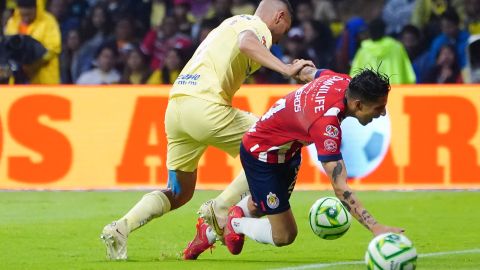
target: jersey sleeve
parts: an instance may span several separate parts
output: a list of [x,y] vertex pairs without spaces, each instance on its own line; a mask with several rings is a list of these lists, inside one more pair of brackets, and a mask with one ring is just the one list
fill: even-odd
[[336,161],[342,159],[342,155],[340,151],[341,141],[341,132],[340,125],[338,119],[334,115],[329,117],[324,117],[317,120],[309,129],[309,133],[316,147],[318,160],[322,162]]
[[233,28],[238,34],[244,31],[249,30],[253,32],[261,43],[269,49],[272,45],[272,39],[270,31],[263,21],[260,18],[249,15],[240,15],[233,18],[230,24]]

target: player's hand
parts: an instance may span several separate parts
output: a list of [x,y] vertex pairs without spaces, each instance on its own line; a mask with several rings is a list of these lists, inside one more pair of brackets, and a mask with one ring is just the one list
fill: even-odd
[[309,60],[299,59],[295,59],[292,63],[292,64],[287,65],[287,69],[286,74],[288,77],[293,77],[297,75],[301,70],[303,67],[308,66],[315,68],[315,66],[313,62]]
[[315,67],[308,66],[304,66],[299,72],[298,74],[293,77],[296,80],[301,83],[306,83],[311,81],[315,79],[315,75],[317,70]]
[[376,223],[378,224],[373,225],[371,229],[372,233],[376,236],[385,233],[403,233],[405,230],[402,228],[393,227],[380,224]]

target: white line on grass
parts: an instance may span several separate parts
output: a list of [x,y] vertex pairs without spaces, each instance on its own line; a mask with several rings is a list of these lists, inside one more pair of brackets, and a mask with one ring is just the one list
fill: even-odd
[[[329,267],[333,266],[350,265],[364,264],[364,261],[345,261],[343,262],[326,263],[310,264],[297,266],[282,268],[275,268],[275,270],[292,270],[313,269],[320,269]],[[439,252],[431,253],[419,254],[419,257],[432,257],[448,255],[453,255],[473,253],[480,253],[480,249],[470,249],[468,250],[461,250],[455,251]]]

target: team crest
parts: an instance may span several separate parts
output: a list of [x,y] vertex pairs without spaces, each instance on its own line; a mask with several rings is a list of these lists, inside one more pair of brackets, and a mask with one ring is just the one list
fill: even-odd
[[269,208],[274,209],[278,207],[279,205],[279,200],[275,193],[269,192],[269,194],[267,196],[267,204]]
[[325,135],[329,137],[337,139],[338,137],[339,132],[338,128],[332,125],[327,125],[324,135]]
[[337,151],[337,144],[334,140],[330,139],[328,139],[324,141],[324,149],[329,152],[333,152]]

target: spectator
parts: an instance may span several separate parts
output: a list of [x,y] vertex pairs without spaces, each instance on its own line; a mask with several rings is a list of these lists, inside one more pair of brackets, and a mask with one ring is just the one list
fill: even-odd
[[440,17],[449,7],[449,0],[416,0],[411,19],[411,23],[420,29],[424,34],[426,42],[429,42],[436,36],[440,33]]
[[150,69],[149,64],[149,59],[147,55],[142,52],[139,46],[134,46],[132,50],[130,50],[127,57],[126,64],[120,83],[125,84],[159,84],[160,80],[159,71],[154,72]]
[[379,18],[372,21],[369,25],[370,38],[361,42],[361,47],[357,52],[353,60],[350,74],[354,74],[359,70],[365,68],[378,68],[379,72],[387,74],[390,78],[390,82],[393,84],[410,84],[415,83],[416,80],[412,65],[406,52],[402,44],[396,40],[390,37],[385,35],[385,24],[382,19]]
[[60,56],[61,78],[61,82],[65,84],[72,84],[79,78],[80,72],[78,65],[79,61],[79,50],[81,45],[81,41],[80,34],[78,29],[73,29],[68,32],[66,37],[62,52]]
[[128,0],[102,0],[106,5],[108,12],[113,21],[118,21],[126,16],[128,16],[136,18],[140,25],[146,29],[148,29],[149,24],[149,20],[148,15],[151,9],[151,5],[150,1]]
[[464,68],[466,64],[466,50],[468,42],[469,35],[467,31],[460,29],[460,19],[457,13],[454,9],[450,9],[441,15],[441,33],[433,41],[429,51],[429,65],[431,66],[435,65],[437,56],[442,46],[446,44],[453,45],[455,48],[458,57],[458,61],[460,68]]
[[149,15],[150,23],[150,27],[153,28],[159,27],[163,21],[167,13],[167,10],[169,10],[169,1],[161,0],[152,0],[151,6],[150,17]]
[[215,18],[220,23],[224,21],[226,19],[233,16],[231,12],[232,0],[214,0],[213,5],[213,11],[214,9],[213,18]]
[[186,35],[191,35],[192,27],[192,25],[187,16],[189,12],[190,8],[190,1],[186,0],[174,0],[173,14],[177,22],[178,28],[180,32]]
[[90,6],[87,0],[66,0],[67,4],[66,5],[68,10],[67,15],[69,17],[74,17],[81,21],[81,19],[85,17]]
[[82,73],[76,83],[76,84],[85,85],[89,84],[91,85],[110,84],[114,84],[120,81],[121,77],[117,70],[114,69],[115,64],[115,60],[117,56],[117,50],[114,45],[108,44],[103,44],[98,50],[96,56],[96,67],[93,69]]
[[437,56],[435,65],[430,69],[425,79],[425,83],[436,83],[440,84],[449,83],[463,83],[461,72],[458,62],[456,52],[454,47],[450,45],[443,45],[440,50]]
[[313,0],[312,3],[314,7],[314,19],[320,21],[329,23],[338,20],[339,18],[337,11],[334,5],[331,0]]
[[284,43],[285,50],[282,62],[286,63],[291,64],[293,60],[298,59],[308,59],[307,51],[305,49],[305,38],[303,30],[299,27],[295,27],[290,30],[287,35],[287,38]]
[[294,25],[297,26],[301,25],[303,22],[308,21],[314,20],[314,8],[310,1],[306,2],[301,2],[297,4],[295,11],[295,20]]
[[366,30],[368,29],[366,22],[362,18],[358,17],[354,17],[347,22],[345,28],[342,33],[337,42],[335,53],[335,59],[336,71],[342,73],[347,73],[350,69],[350,65],[353,58],[362,40],[364,40],[368,35]]
[[199,22],[204,20],[203,19],[212,17],[213,12],[215,12],[211,8],[213,1],[214,0],[196,0],[194,1],[190,1],[191,7],[191,15],[194,19],[195,22]]
[[162,25],[157,29],[153,29],[148,32],[143,41],[141,45],[142,50],[148,55],[152,58],[150,65],[152,69],[159,69],[163,67],[166,55],[169,50],[173,48],[185,49],[189,48],[192,44],[190,37],[178,32],[178,26],[176,21],[173,16],[167,16],[164,21]]
[[256,8],[254,4],[247,0],[233,0],[232,2],[231,13],[234,15],[239,15],[244,14],[253,15],[255,11]]
[[425,51],[423,39],[420,30],[416,27],[411,24],[404,26],[399,36],[399,40],[403,45],[413,66],[416,77],[417,83],[422,83],[425,73],[429,70],[428,59],[428,52]]
[[125,65],[128,53],[133,49],[134,45],[137,41],[135,35],[136,31],[135,30],[134,20],[128,17],[124,17],[118,21],[115,25],[114,35],[110,42],[115,42],[118,53],[118,57],[116,61],[116,66],[118,70],[123,70]]
[[198,46],[208,35],[216,26],[215,23],[212,22],[207,20],[201,23],[197,39],[196,38],[196,42],[195,47],[199,47]]
[[85,41],[79,51],[79,67],[81,73],[90,69],[95,58],[95,54],[100,46],[106,42],[111,38],[112,29],[111,28],[113,24],[105,6],[101,4],[98,4],[93,7],[88,16],[83,22],[80,32],[82,34],[81,38]]
[[48,11],[54,16],[58,23],[60,27],[62,42],[64,41],[66,37],[68,32],[73,29],[78,29],[80,26],[80,21],[78,17],[73,16],[69,16],[68,12],[69,12],[67,5],[67,0],[50,0],[48,4]]
[[386,25],[386,34],[389,35],[397,36],[405,25],[409,24],[413,10],[415,6],[415,0],[387,0],[383,9],[382,17]]
[[468,55],[468,68],[464,74],[469,83],[480,83],[480,35],[474,35],[476,36],[472,36],[469,38]]
[[191,57],[187,57],[186,51],[174,48],[168,51],[165,60],[165,64],[158,74],[158,76],[160,79],[160,83],[165,84],[173,84],[182,70],[186,63],[186,59]]
[[335,41],[332,33],[330,29],[327,25],[322,22],[311,20],[302,22],[302,27],[305,38],[305,42],[308,59],[310,59],[314,62],[317,67],[327,68],[331,68],[333,66],[334,56],[334,49]]
[[213,2],[209,12],[208,13],[206,17],[206,20],[210,21],[216,26],[217,26],[226,19],[233,16],[230,9],[232,0],[213,0]]
[[480,0],[465,0],[465,12],[466,10],[465,26],[469,33],[472,35],[480,34]]
[[17,7],[12,17],[7,22],[5,30],[5,35],[12,35],[17,34],[28,35],[41,43],[47,50],[42,59],[31,65],[25,66],[25,72],[30,83],[35,84],[56,84],[60,83],[59,55],[61,51],[61,36],[58,24],[53,16],[45,10],[41,0],[17,0]]

